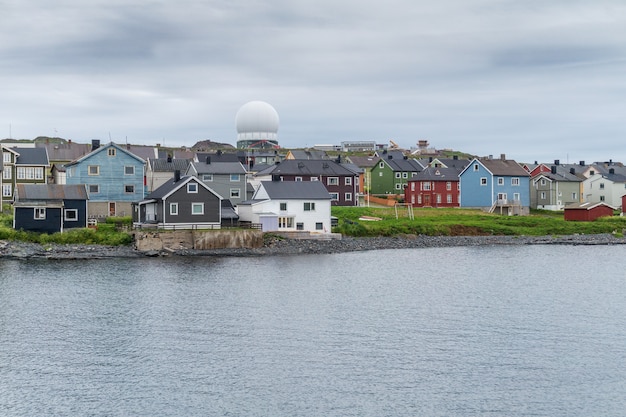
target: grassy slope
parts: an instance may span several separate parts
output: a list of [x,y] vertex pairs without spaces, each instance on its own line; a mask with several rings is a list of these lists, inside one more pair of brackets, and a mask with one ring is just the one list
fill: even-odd
[[[622,230],[626,228],[626,218],[617,216],[598,219],[593,222],[580,222],[564,221],[562,213],[536,212],[528,216],[504,216],[486,213],[478,210],[450,209],[413,209],[414,219],[409,218],[407,208],[398,208],[396,220],[396,210],[392,208],[354,207],[332,207],[332,214],[339,219],[339,225],[334,231],[351,236],[391,236],[400,234],[447,235],[558,235],[614,233],[622,234]],[[365,216],[381,217],[383,221],[361,221],[358,217]]]

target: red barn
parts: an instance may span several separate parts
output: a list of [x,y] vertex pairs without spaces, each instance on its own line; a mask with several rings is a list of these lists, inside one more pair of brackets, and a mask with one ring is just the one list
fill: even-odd
[[594,203],[590,202],[586,202],[582,203],[572,204],[565,207],[564,212],[564,219],[568,221],[593,221],[600,217],[613,216],[615,208],[603,202],[598,202]]

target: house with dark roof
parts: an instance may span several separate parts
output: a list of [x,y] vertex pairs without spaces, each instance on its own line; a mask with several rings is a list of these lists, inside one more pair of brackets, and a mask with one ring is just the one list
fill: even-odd
[[263,231],[289,232],[302,231],[307,231],[311,233],[331,233],[331,199],[327,190],[320,181],[281,181],[277,179],[273,181],[262,181],[251,199],[238,204],[238,213],[240,221],[261,224]]
[[285,160],[258,172],[254,176],[254,184],[255,188],[262,181],[269,181],[274,179],[287,182],[320,182],[324,185],[331,197],[331,201],[333,205],[345,206],[354,206],[358,205],[358,195],[359,191],[358,182],[358,174],[351,170],[334,161],[328,160]]
[[370,173],[371,195],[388,195],[392,194],[399,195],[403,195],[405,186],[408,184],[408,181],[424,169],[424,166],[418,161],[405,155],[399,151],[383,151],[376,165],[371,168]]
[[405,198],[405,202],[410,204],[415,207],[459,207],[460,203],[460,188],[459,175],[465,166],[460,163],[456,166],[445,167],[435,166],[427,167],[409,180],[404,192]]
[[175,171],[186,172],[191,160],[189,159],[176,159],[169,157],[164,158],[149,158],[146,162],[146,187],[147,193],[152,192],[166,182],[174,177]]
[[221,227],[222,217],[222,198],[202,181],[193,176],[181,176],[178,170],[174,176],[140,201],[133,203],[133,221],[135,227],[143,227],[148,225],[166,229],[213,229]]
[[531,183],[530,202],[531,208],[556,211],[563,210],[567,205],[581,203],[583,195],[583,190],[582,186],[584,178],[581,174],[576,174],[576,170],[572,167],[568,168],[561,165],[549,165],[549,171],[540,170],[536,170],[537,174],[531,178]]
[[3,145],[1,146],[3,156],[1,168],[2,174],[1,182],[2,186],[2,198],[0,202],[14,201],[15,188],[17,184],[47,184],[47,174],[46,172],[49,167],[49,162],[47,152],[45,148],[28,147],[7,147]]
[[16,184],[15,201],[13,205],[13,228],[20,230],[50,233],[61,232],[74,228],[87,228],[88,216],[88,195],[85,185],[39,184]]
[[622,201],[622,197],[626,192],[626,167],[619,165],[614,165],[607,167],[595,167],[599,169],[583,181],[583,191],[584,195],[583,200],[586,202],[602,202],[617,208],[621,208]]
[[504,154],[498,159],[486,158],[482,159],[474,158],[459,175],[461,193],[460,206],[467,208],[479,208],[486,211],[509,215],[527,215],[530,211],[530,175],[520,164],[513,160],[507,160]]
[[352,164],[360,168],[359,179],[359,189],[361,193],[366,194],[370,192],[371,169],[379,162],[380,158],[377,156],[364,156],[350,155],[345,158],[347,162]]
[[195,176],[223,198],[230,200],[233,206],[237,206],[240,202],[249,198],[252,194],[252,187],[247,184],[247,172],[244,166],[238,161],[232,162],[215,162],[213,157],[207,155],[204,160],[198,162],[191,161],[184,175],[191,175]]

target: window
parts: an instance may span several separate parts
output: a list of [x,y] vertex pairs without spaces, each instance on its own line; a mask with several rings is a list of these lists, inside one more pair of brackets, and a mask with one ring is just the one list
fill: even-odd
[[457,190],[460,190],[461,186],[460,188],[460,182],[461,181],[457,182]]
[[437,204],[441,204],[442,201],[441,194],[436,194],[436,202]]
[[116,154],[116,149],[112,147],[109,147],[107,151],[108,156],[115,156]]
[[88,189],[89,193],[91,194],[95,194],[99,193],[99,185],[97,184],[89,184]]
[[5,197],[11,197],[12,193],[12,185],[10,184],[3,184],[2,187],[2,196]]
[[498,178],[497,182],[499,186],[504,185],[504,178],[502,177],[498,177]]
[[204,213],[204,203],[192,203],[191,208],[191,214],[194,215],[203,215]]
[[317,177],[312,177],[311,176],[310,181],[317,181],[320,179]]
[[287,203],[285,202],[281,202],[280,205],[280,211],[287,211]]
[[198,184],[194,182],[191,182],[187,184],[187,193],[198,193]]
[[339,178],[337,177],[328,177],[327,181],[327,185],[330,185],[334,186],[339,185]]
[[402,178],[406,178],[404,179],[408,178],[408,174],[407,172],[403,172],[402,174]]
[[24,167],[17,167],[17,179],[25,179],[26,177],[26,172]]
[[135,167],[133,166],[125,166],[124,169],[124,174],[127,175],[134,175],[135,173]]
[[78,210],[76,209],[65,209],[64,212],[64,220],[67,221],[78,221]]
[[313,202],[304,202],[304,211],[315,211],[315,203]]
[[605,201],[605,196],[601,195],[600,197],[600,201],[603,201],[601,202]]
[[230,189],[230,198],[240,198],[240,189],[238,188],[234,188]]
[[411,191],[415,191],[415,182],[411,182],[411,186],[409,187],[411,187]]
[[397,190],[401,190],[402,188],[402,184],[400,183],[396,183],[395,185],[395,189]]
[[381,172],[383,171],[379,172],[379,177],[382,177],[383,176],[383,172]]
[[379,168],[384,168],[384,162],[381,161],[379,164]]
[[352,193],[345,193],[344,199],[346,200],[344,201],[352,201]]
[[450,204],[453,202],[453,199],[451,194],[447,194],[447,203]]
[[3,179],[11,179],[12,177],[12,172],[11,167],[7,166],[5,166],[2,175]]
[[279,229],[288,228],[293,228],[293,218],[291,217],[279,217],[279,223],[278,225]]
[[521,201],[521,197],[520,193],[514,193],[513,196],[514,201],[519,201],[517,202]]
[[452,185],[450,184],[453,184],[449,181],[447,182],[446,183],[446,190],[450,191],[452,189]]
[[295,177],[295,181],[298,182],[302,182],[302,177]]
[[420,193],[418,196],[418,204],[422,204],[422,196]]
[[209,182],[213,181],[213,174],[203,174],[202,176],[202,180],[205,181]]
[[46,209],[44,208],[39,208],[39,207],[34,209],[34,219],[39,220],[45,220],[46,216]]
[[544,178],[542,178],[540,182],[541,185],[544,186],[546,185],[546,179]]
[[38,167],[34,169],[35,177],[35,179],[40,180],[42,180],[44,177],[44,172],[42,167]]
[[339,194],[335,192],[333,193],[329,193],[331,198],[331,201],[338,201],[339,199]]
[[96,176],[99,175],[99,166],[97,165],[92,165],[88,166],[88,175],[92,176]]
[[316,222],[315,227],[316,230],[322,230],[324,229],[323,224],[322,222]]
[[240,175],[238,174],[230,174],[230,181],[232,182],[236,182],[240,181]]
[[395,174],[395,178],[399,179],[400,177],[401,179],[401,174],[400,172],[396,172]]
[[423,182],[421,183],[422,187],[422,190],[427,191],[429,191],[431,188],[431,183],[429,182]]
[[487,184],[487,178],[485,177],[481,177],[480,180],[480,185],[482,186],[486,186]]
[[540,199],[545,200],[546,198],[546,194],[545,192],[541,192],[540,195]]
[[477,163],[473,165],[473,169],[474,171],[478,171],[479,170],[479,166]]
[[178,215],[178,203],[170,203],[169,208],[169,214],[172,215]]
[[345,177],[345,185],[352,185],[352,177]]
[[574,192],[572,194],[572,199],[575,200],[577,199],[577,194],[578,193]]
[[296,225],[296,229],[301,231],[304,230],[304,223],[300,222],[299,221]]
[[599,186],[600,189],[604,189],[604,183],[600,183]]
[[124,188],[124,192],[127,194],[134,194],[135,190],[135,189],[134,185],[125,185]]
[[515,177],[511,178],[511,185],[514,186],[519,186],[520,184],[519,178],[518,177]]
[[11,153],[9,152],[3,152],[3,162],[6,163],[10,163],[12,162],[11,157]]

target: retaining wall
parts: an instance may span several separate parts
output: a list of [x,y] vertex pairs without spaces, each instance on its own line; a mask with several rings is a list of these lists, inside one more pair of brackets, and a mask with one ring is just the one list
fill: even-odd
[[208,231],[190,230],[182,230],[178,231],[134,231],[135,246],[137,250],[142,251],[180,250],[187,249],[205,250],[212,249],[243,248],[259,248],[263,246],[263,232],[259,230],[212,230]]

